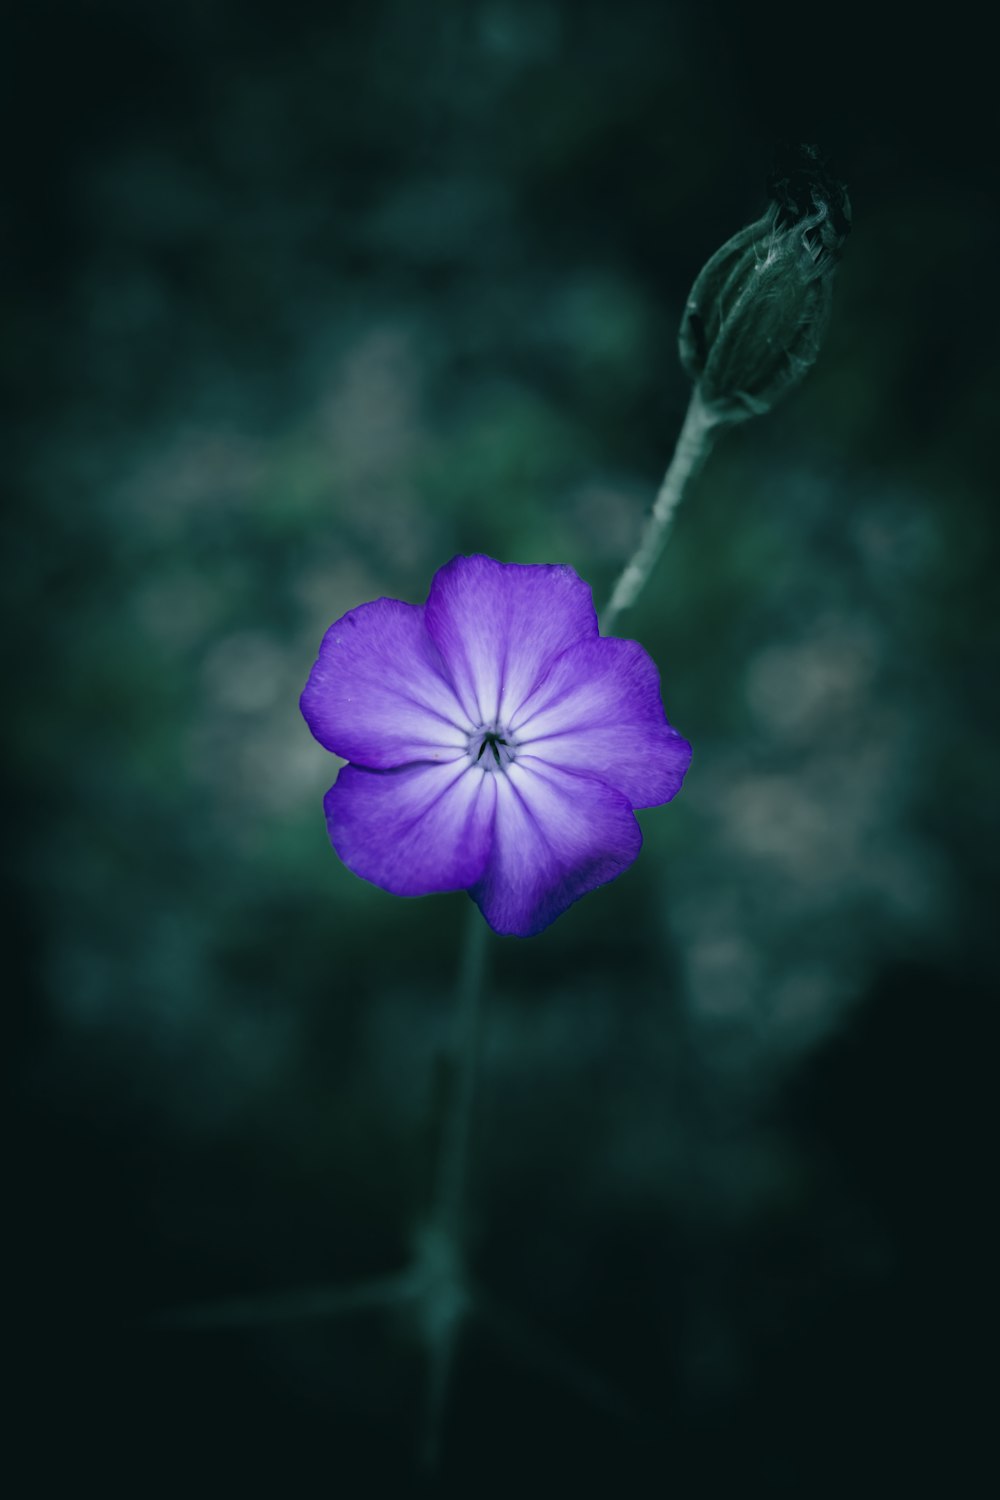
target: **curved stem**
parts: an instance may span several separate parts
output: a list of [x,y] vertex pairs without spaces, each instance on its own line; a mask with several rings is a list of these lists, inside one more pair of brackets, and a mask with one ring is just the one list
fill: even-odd
[[712,417],[702,401],[696,385],[692,395],[674,453],[661,485],[638,547],[618,578],[606,607],[601,616],[602,633],[609,634],[619,615],[634,604],[645,585],[665,545],[674,514],[689,481],[701,470],[714,442],[719,419]]

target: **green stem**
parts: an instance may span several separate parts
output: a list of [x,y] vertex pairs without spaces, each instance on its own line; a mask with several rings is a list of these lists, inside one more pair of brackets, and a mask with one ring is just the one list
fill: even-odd
[[618,578],[601,618],[601,627],[604,634],[610,634],[619,615],[636,602],[665,546],[673,518],[687,485],[701,469],[712,448],[719,423],[706,408],[695,386],[674,453],[661,485],[638,547]]
[[445,1408],[461,1327],[472,1306],[464,1268],[464,1209],[475,1093],[479,1069],[483,981],[488,927],[475,905],[469,904],[457,982],[452,1087],[441,1142],[432,1215],[416,1243],[415,1279],[420,1289],[418,1306],[428,1353],[428,1377],[422,1461],[432,1471],[437,1463]]
[[440,1227],[458,1235],[461,1226],[463,1201],[468,1168],[469,1145],[474,1101],[478,1072],[486,943],[488,928],[477,907],[469,902],[456,991],[454,1047],[455,1068],[451,1096],[442,1139],[436,1190],[434,1220]]

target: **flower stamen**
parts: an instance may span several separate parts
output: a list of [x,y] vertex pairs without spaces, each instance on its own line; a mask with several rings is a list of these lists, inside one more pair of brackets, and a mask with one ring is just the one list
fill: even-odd
[[[496,769],[506,771],[507,767],[515,758],[514,742],[508,736],[508,732],[498,727],[487,729],[481,727],[470,736],[469,747],[469,754],[473,764],[481,764],[483,771]],[[492,753],[492,765],[488,757],[484,760],[487,749]]]

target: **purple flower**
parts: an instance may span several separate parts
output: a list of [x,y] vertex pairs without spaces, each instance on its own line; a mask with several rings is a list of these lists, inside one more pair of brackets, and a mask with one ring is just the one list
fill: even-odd
[[339,856],[355,874],[399,896],[467,889],[497,933],[525,936],[539,932],[582,895],[621,874],[637,858],[643,838],[633,810],[667,802],[677,793],[690,760],[690,746],[666,721],[655,665],[638,642],[600,636],[590,589],[569,566],[503,564],[480,555],[455,558],[435,574],[425,606],[381,598],[350,611],[328,629],[301,699],[302,714],[319,743],[348,761],[324,800],[330,838]]

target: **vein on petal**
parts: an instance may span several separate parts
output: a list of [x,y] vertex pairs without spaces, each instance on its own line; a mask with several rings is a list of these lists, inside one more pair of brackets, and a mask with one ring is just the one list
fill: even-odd
[[[401,831],[409,831],[432,811],[442,799],[450,793],[471,767],[466,766],[419,812],[399,826]],[[437,769],[442,763],[434,762],[412,762],[405,766],[390,768],[383,770],[355,767],[355,769],[365,770],[367,775],[390,776],[408,770],[412,770],[421,765],[432,765]],[[443,764],[454,764],[454,762],[447,762]]]

